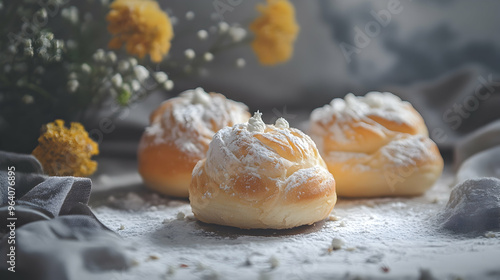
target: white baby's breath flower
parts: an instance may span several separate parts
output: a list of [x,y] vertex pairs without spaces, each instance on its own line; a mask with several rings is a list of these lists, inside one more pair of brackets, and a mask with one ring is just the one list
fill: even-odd
[[130,92],[132,91],[130,85],[128,84],[123,84],[122,89],[123,91]]
[[220,21],[218,25],[219,31],[220,33],[224,33],[228,31],[229,27],[229,24],[227,22],[221,21],[221,23]]
[[246,37],[247,33],[246,29],[236,26],[234,26],[229,29],[229,34],[233,41],[234,42],[239,42],[243,40]]
[[193,20],[195,16],[195,13],[192,11],[188,11],[185,16],[187,20]]
[[91,66],[90,68],[89,64],[85,63],[84,62],[81,66],[82,73],[83,72],[87,74],[89,74],[91,71]]
[[242,68],[245,67],[246,63],[245,59],[241,58],[238,58],[236,61],[236,65],[238,68]]
[[64,41],[62,40],[54,40],[54,45],[56,49],[60,49],[64,48]]
[[25,39],[24,42],[25,47],[32,47],[32,40],[30,39]]
[[214,57],[212,53],[208,52],[204,54],[204,60],[208,62],[212,61]]
[[134,81],[133,79],[130,83],[133,90],[134,91],[136,92],[140,90],[141,89],[141,85],[139,81],[134,79]]
[[124,60],[120,60],[117,67],[118,71],[123,73],[124,72],[128,70],[129,70],[130,66],[130,63],[128,61]]
[[93,54],[93,58],[95,62],[105,62],[105,53],[103,49],[99,49]]
[[45,38],[49,40],[53,40],[54,38],[54,34],[51,32],[47,32],[43,35],[45,35]]
[[27,94],[22,97],[22,101],[26,104],[32,104],[34,101],[34,99],[32,95],[29,95]]
[[174,86],[174,82],[171,80],[167,80],[163,85],[164,89],[168,91],[172,90]]
[[77,80],[71,79],[73,80],[69,80],[67,84],[67,88],[70,93],[72,93],[76,92],[79,86],[79,82]]
[[200,40],[204,40],[208,38],[208,33],[207,31],[202,29],[201,31],[200,29],[197,33],[197,35]]
[[129,62],[131,66],[136,66],[138,63],[137,59],[136,59],[132,57],[130,59],[129,57]]
[[47,10],[44,8],[42,8],[39,12],[39,16],[43,19],[45,19],[43,20],[47,19],[48,15]]
[[156,81],[160,84],[161,84],[165,83],[168,79],[168,75],[166,73],[159,71],[161,72],[158,72],[154,73],[154,77]]
[[191,60],[195,58],[196,54],[194,50],[192,49],[186,49],[184,52],[184,53],[186,57],[187,58]]
[[30,48],[25,48],[24,51],[24,55],[28,57],[32,57],[34,56],[34,52],[33,48],[29,47]]
[[123,81],[122,76],[118,73],[116,74],[111,78],[111,82],[112,82],[114,86],[118,88],[122,86]]
[[149,72],[144,66],[140,65],[135,65],[134,68],[134,73],[137,79],[141,82],[142,82],[149,77]]
[[117,59],[117,58],[116,54],[112,51],[108,51],[107,56],[108,61],[112,63],[115,63]]
[[70,6],[70,7],[62,9],[61,14],[62,17],[67,20],[73,24],[77,24],[79,20],[78,8],[74,6]]

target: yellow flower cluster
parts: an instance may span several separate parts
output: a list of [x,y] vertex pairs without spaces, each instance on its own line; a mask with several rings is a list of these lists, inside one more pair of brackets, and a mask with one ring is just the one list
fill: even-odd
[[91,160],[91,156],[99,154],[98,146],[96,142],[89,138],[88,133],[80,123],[72,123],[69,129],[64,126],[64,120],[56,120],[55,122],[46,124],[41,135],[38,140],[39,144],[32,153],[41,163],[46,173],[52,176],[68,176],[87,177],[94,173],[97,167],[97,162]]
[[260,5],[256,7],[261,14],[249,27],[256,35],[255,39],[252,43],[252,47],[262,65],[273,65],[287,61],[293,55],[293,44],[298,36],[299,28],[295,18],[295,10],[292,4],[287,0],[267,0],[267,5]]
[[109,47],[113,49],[120,49],[125,43],[127,52],[132,55],[135,55],[142,59],[148,53],[153,62],[160,62],[168,52],[171,46],[171,41],[174,35],[172,25],[167,14],[163,12],[156,1],[150,0],[115,0],[110,6],[111,10],[108,14],[106,18],[109,24],[108,27],[109,32],[114,36],[109,43]]

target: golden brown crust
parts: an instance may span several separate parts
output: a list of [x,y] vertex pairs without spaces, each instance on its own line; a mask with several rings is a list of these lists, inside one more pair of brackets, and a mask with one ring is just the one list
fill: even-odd
[[311,139],[300,131],[292,128],[278,128],[268,125],[263,132],[249,132],[246,124],[240,124],[220,131],[215,135],[208,152],[207,159],[199,162],[194,169],[190,190],[190,200],[193,212],[197,218],[204,222],[244,228],[288,228],[316,222],[328,216],[336,202],[335,181],[328,171],[324,162]]
[[310,135],[315,140],[328,168],[337,181],[337,192],[339,196],[350,197],[396,196],[419,195],[426,191],[439,177],[443,168],[443,160],[435,143],[428,138],[428,132],[423,119],[411,105],[388,93],[369,93],[370,98],[349,96],[344,100],[336,99],[329,105],[313,111],[311,118]]
[[205,157],[209,142],[215,132],[226,126],[232,126],[236,122],[245,122],[251,116],[243,104],[226,99],[222,94],[210,93],[206,104],[193,104],[193,95],[186,95],[170,99],[162,103],[150,116],[150,126],[146,130],[141,139],[138,151],[138,169],[146,185],[156,191],[172,196],[187,197],[192,171],[197,162]]

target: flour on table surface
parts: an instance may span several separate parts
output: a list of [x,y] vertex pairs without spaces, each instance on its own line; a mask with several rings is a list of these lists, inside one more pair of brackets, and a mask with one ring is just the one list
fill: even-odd
[[[117,273],[114,279],[221,279],[291,279],[355,279],[419,279],[423,271],[438,279],[452,279],[459,277],[466,279],[497,279],[500,272],[498,261],[500,257],[500,233],[490,231],[488,235],[471,238],[439,231],[431,218],[445,206],[450,193],[449,183],[453,180],[447,170],[444,177],[429,191],[423,196],[414,198],[389,198],[350,200],[340,198],[332,214],[336,217],[311,226],[282,231],[274,230],[242,230],[200,223],[191,217],[191,209],[187,201],[164,198],[164,206],[157,205],[158,201],[152,202],[152,193],[141,189],[137,194],[148,205],[138,210],[117,208],[109,204],[106,199],[92,208],[96,215],[104,224],[113,229],[122,228],[118,232],[130,245],[130,253],[138,264],[126,272]],[[330,250],[335,237],[343,242],[339,250]],[[135,196],[124,193],[123,197],[137,200]],[[115,201],[122,198],[115,194]]]

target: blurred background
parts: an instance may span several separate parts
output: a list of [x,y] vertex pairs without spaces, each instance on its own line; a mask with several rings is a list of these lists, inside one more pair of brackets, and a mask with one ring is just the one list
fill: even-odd
[[[281,116],[287,118],[292,125],[307,130],[307,120],[312,110],[348,93],[362,95],[370,91],[390,91],[413,104],[422,114],[429,128],[430,134],[443,151],[450,150],[458,139],[477,128],[500,118],[500,17],[500,2],[492,0],[484,1],[453,0],[441,1],[386,0],[382,1],[350,0],[331,0],[299,1],[293,1],[300,30],[291,59],[285,63],[273,66],[261,66],[249,44],[242,44],[227,50],[189,75],[183,75],[182,71],[169,71],[160,64],[150,63],[151,68],[164,71],[175,81],[175,87],[170,91],[158,90],[140,102],[132,105],[113,122],[113,129],[101,135],[101,153],[106,154],[135,156],[138,140],[148,122],[149,115],[161,101],[174,96],[185,90],[201,86],[207,91],[221,92],[231,99],[243,102],[249,106],[251,111],[261,110],[265,121],[270,122]],[[196,34],[200,29],[210,30],[221,21],[245,28],[259,15],[255,5],[265,2],[253,0],[229,1],[217,0],[211,1],[159,0],[160,5],[169,15],[172,20],[175,35],[168,59],[177,58],[182,61],[186,48],[201,53],[208,49],[210,40],[202,42]],[[97,127],[100,119],[98,111],[93,119],[85,124],[88,132]],[[101,45],[106,46],[109,36],[103,36]]]
[[[293,1],[300,29],[293,57],[286,63],[272,67],[260,66],[251,48],[243,47],[227,50],[224,56],[216,57],[201,75],[177,81],[173,94],[199,86],[208,91],[221,92],[229,98],[243,102],[249,106],[251,111],[260,110],[264,112],[264,120],[270,122],[283,115],[294,125],[307,130],[307,120],[312,110],[350,92],[360,96],[370,91],[390,91],[413,104],[422,114],[429,128],[431,136],[443,150],[449,150],[458,138],[487,123],[500,118],[500,20],[497,16],[500,6],[498,1],[473,2],[464,0],[434,1],[350,1],[322,0],[318,1]],[[214,11],[214,4],[210,1],[170,1],[164,4],[178,17],[179,26],[186,23],[184,16],[188,11],[194,11],[196,18],[191,24],[196,31],[212,23],[208,11]],[[254,6],[261,1],[246,0],[232,10],[222,14],[227,22],[248,22],[258,15]],[[129,120],[134,119],[139,128],[146,125],[148,113],[157,106],[158,102],[169,95],[161,94],[151,96],[132,113]],[[172,51],[198,47],[196,34],[177,42]],[[239,69],[233,65],[238,58],[245,58],[246,66]]]

